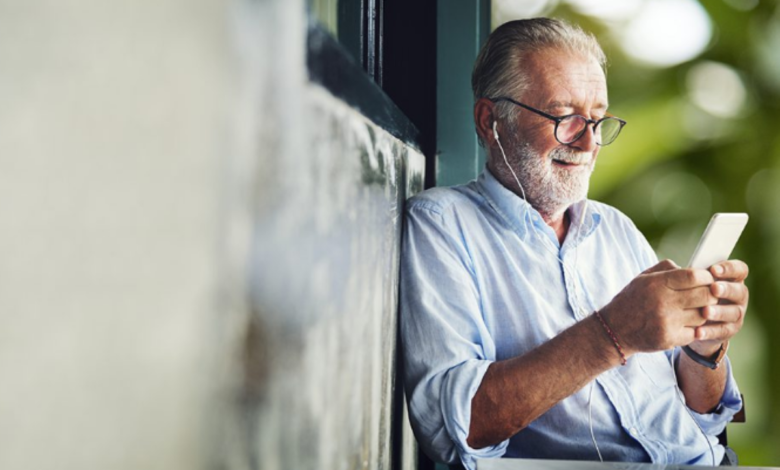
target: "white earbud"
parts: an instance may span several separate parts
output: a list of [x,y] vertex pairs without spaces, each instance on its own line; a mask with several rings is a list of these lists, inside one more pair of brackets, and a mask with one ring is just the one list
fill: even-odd
[[492,128],[494,137],[497,141],[499,140],[499,136],[497,130],[497,121],[494,121],[493,124]]

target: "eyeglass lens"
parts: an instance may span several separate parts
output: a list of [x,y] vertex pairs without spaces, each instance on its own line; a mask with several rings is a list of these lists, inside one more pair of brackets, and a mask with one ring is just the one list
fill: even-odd
[[[585,131],[589,122],[582,116],[573,115],[561,120],[556,129],[556,137],[561,143],[568,144],[573,142],[580,138]],[[621,124],[619,120],[608,117],[598,123],[595,127],[594,131],[597,144],[603,146],[612,143],[617,137],[621,129]]]

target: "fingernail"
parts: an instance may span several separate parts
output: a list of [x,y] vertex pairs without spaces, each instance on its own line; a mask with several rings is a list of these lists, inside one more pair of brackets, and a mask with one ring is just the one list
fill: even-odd
[[703,330],[699,330],[699,335],[698,335],[700,340],[702,340],[706,339],[706,332]]
[[706,320],[713,320],[714,313],[713,312],[713,308],[710,306],[704,308],[704,310],[703,315]]
[[713,289],[714,292],[713,292],[715,296],[718,296],[722,294],[724,290],[724,288],[722,284],[720,283],[715,283]]
[[719,275],[721,275],[722,274],[724,270],[722,266],[720,265],[715,265],[714,267],[713,265],[713,270],[714,274]]

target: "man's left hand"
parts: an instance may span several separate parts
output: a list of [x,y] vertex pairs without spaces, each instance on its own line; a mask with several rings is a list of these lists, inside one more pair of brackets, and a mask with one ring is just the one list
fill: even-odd
[[749,293],[748,289],[744,282],[748,275],[749,268],[744,262],[736,260],[730,260],[713,265],[709,270],[716,281],[710,287],[712,295],[719,299],[718,305],[709,306],[702,308],[702,315],[707,321],[704,325],[697,327],[695,334],[696,340],[689,346],[703,356],[709,356],[713,354],[727,341],[739,332],[743,324],[748,305]]

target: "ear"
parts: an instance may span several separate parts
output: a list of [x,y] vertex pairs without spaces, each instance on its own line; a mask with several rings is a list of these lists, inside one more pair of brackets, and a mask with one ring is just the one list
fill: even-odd
[[[493,135],[493,124],[495,120],[494,108],[495,104],[487,98],[481,98],[474,104],[474,118],[476,131],[486,146],[491,147],[495,144],[495,139]],[[499,127],[499,134],[500,132],[500,125]]]

